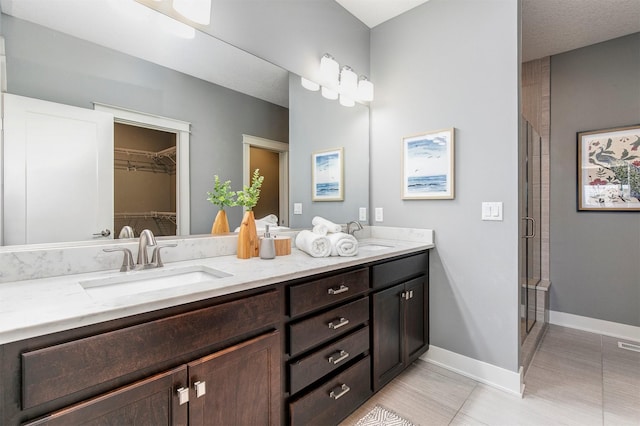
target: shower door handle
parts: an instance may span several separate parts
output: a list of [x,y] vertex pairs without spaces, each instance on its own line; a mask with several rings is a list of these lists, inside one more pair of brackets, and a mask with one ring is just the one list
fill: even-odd
[[[526,216],[528,217],[523,217],[522,220],[525,220],[527,224],[525,235],[524,234],[523,238],[534,238],[536,235],[536,222],[534,218],[530,217]],[[531,229],[532,233],[528,234],[529,227],[528,226],[528,222],[530,221],[532,225]]]

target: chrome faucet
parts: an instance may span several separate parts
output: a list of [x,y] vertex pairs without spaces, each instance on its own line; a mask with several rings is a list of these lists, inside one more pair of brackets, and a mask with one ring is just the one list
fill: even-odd
[[[346,228],[348,234],[353,235],[354,235],[355,232],[364,229],[359,221],[351,221],[347,223]],[[352,232],[351,228],[351,225],[355,225],[356,230],[355,228]]]
[[132,227],[128,225],[124,225],[126,226],[123,226],[119,234],[119,239],[123,239],[134,238],[134,231]]
[[149,246],[156,246],[157,244],[154,236],[152,232],[148,229],[144,229],[140,234],[137,261],[137,267],[144,269],[151,268],[156,266],[149,262],[147,248]]

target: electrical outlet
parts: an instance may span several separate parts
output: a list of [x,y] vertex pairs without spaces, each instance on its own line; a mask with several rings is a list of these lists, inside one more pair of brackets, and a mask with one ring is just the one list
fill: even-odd
[[362,221],[366,221],[367,219],[367,214],[366,210],[368,210],[364,207],[360,207],[359,210],[359,218],[358,220]]
[[302,213],[302,203],[294,203],[294,215],[301,215]]
[[383,222],[383,208],[379,207],[378,207],[376,208],[375,209],[375,221],[378,222]]

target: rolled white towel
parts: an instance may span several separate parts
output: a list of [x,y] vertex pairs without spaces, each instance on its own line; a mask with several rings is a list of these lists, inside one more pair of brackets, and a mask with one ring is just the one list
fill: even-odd
[[331,244],[331,256],[353,256],[357,255],[358,251],[358,242],[356,238],[352,235],[345,233],[342,232],[338,233],[333,233],[326,235]]
[[331,243],[327,237],[322,235],[316,234],[308,230],[302,230],[297,235],[295,241],[296,247],[313,257],[328,257],[331,253]]
[[312,219],[312,223],[314,226],[322,224],[326,226],[329,233],[335,233],[342,232],[342,226],[319,216],[316,216]]
[[328,229],[326,225],[324,224],[319,224],[313,226],[312,232],[323,236],[328,234]]
[[256,223],[258,221],[261,221],[270,225],[278,225],[278,217],[274,214],[270,214],[262,218],[256,219]]

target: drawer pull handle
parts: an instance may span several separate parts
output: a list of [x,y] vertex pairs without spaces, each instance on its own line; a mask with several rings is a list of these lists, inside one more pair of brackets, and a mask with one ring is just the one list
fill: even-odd
[[182,405],[189,402],[189,389],[187,388],[181,387],[177,389],[177,392],[179,401],[179,405]]
[[350,389],[346,384],[342,384],[342,385],[335,388],[329,393],[329,396],[335,400],[336,400],[343,396],[350,391]]
[[349,291],[349,287],[344,285],[339,285],[341,286],[337,289],[331,288],[328,289],[328,294],[330,295],[334,295],[344,293],[348,291]]
[[348,358],[350,355],[349,353],[343,350],[339,350],[341,351],[335,353],[328,357],[328,362],[331,363],[335,365]]
[[331,329],[337,329],[346,325],[349,323],[349,320],[343,317],[341,317],[335,325],[333,321],[328,323],[328,327]]
[[205,395],[206,393],[206,382],[201,381],[197,381],[194,383],[194,387],[196,391],[196,397],[199,398]]

